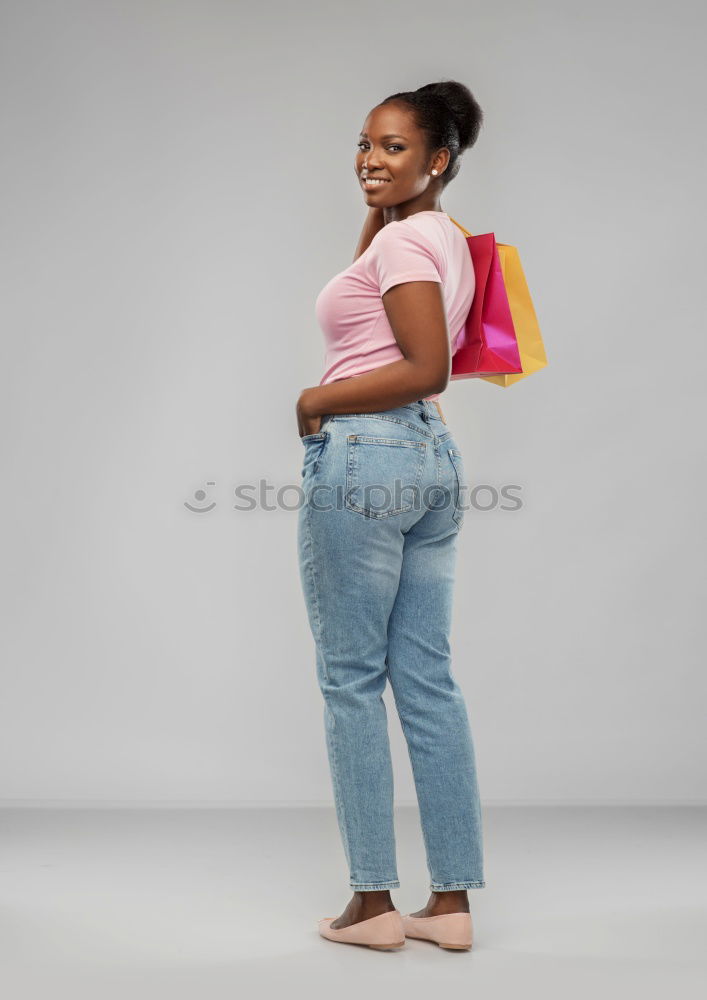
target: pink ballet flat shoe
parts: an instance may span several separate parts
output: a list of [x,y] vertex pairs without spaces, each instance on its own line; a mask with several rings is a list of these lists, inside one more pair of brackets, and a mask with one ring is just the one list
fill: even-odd
[[402,916],[404,930],[406,937],[431,941],[437,944],[442,948],[456,950],[468,950],[472,948],[473,932],[472,916],[467,912],[455,912],[425,917],[417,917],[407,914]]
[[366,945],[371,948],[379,950],[390,950],[400,948],[405,945],[405,935],[402,916],[396,908],[361,921],[343,928],[333,928],[329,925],[338,917],[329,917],[319,920],[319,931],[320,935],[330,940],[345,943]]

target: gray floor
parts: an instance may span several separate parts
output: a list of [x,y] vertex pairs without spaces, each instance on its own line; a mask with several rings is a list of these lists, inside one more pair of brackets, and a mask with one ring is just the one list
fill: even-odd
[[[408,997],[433,997],[447,986],[470,986],[475,998],[514,997],[663,997],[670,990],[684,1000],[707,992],[706,810],[702,808],[488,808],[484,809],[487,888],[470,892],[477,939],[472,952],[445,952],[430,943],[410,940],[402,951],[387,953],[326,941],[317,934],[317,919],[340,913],[350,896],[334,815],[331,809],[205,810],[5,810],[0,813],[2,852],[0,879],[0,982],[7,998],[129,998],[308,997],[361,997],[361,990],[401,986]],[[403,807],[396,816],[400,883],[392,898],[402,913],[422,907],[429,893],[416,810]]]

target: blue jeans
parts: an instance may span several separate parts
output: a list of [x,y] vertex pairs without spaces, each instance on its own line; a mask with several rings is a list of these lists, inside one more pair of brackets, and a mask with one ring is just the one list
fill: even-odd
[[393,773],[383,692],[388,678],[409,752],[419,809],[432,891],[483,887],[482,828],[473,743],[463,694],[451,671],[450,632],[458,531],[463,525],[466,483],[462,457],[454,438],[432,402],[420,400],[381,413],[324,415],[319,432],[303,436],[304,460],[301,472],[304,501],[298,512],[298,550],[301,581],[310,625],[315,642],[317,679],[324,699],[324,729],[338,823],[349,870],[350,887],[358,892],[399,888],[395,849]]

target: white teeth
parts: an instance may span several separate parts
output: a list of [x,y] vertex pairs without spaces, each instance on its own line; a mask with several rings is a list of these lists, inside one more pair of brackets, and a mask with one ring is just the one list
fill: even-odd
[[388,183],[388,181],[384,179],[376,179],[364,178],[364,183],[369,184],[379,184]]

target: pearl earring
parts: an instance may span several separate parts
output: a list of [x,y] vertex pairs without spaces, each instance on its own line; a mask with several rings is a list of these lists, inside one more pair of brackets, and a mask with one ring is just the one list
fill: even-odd
[[434,169],[431,171],[432,175],[437,175],[438,171],[435,169]]

